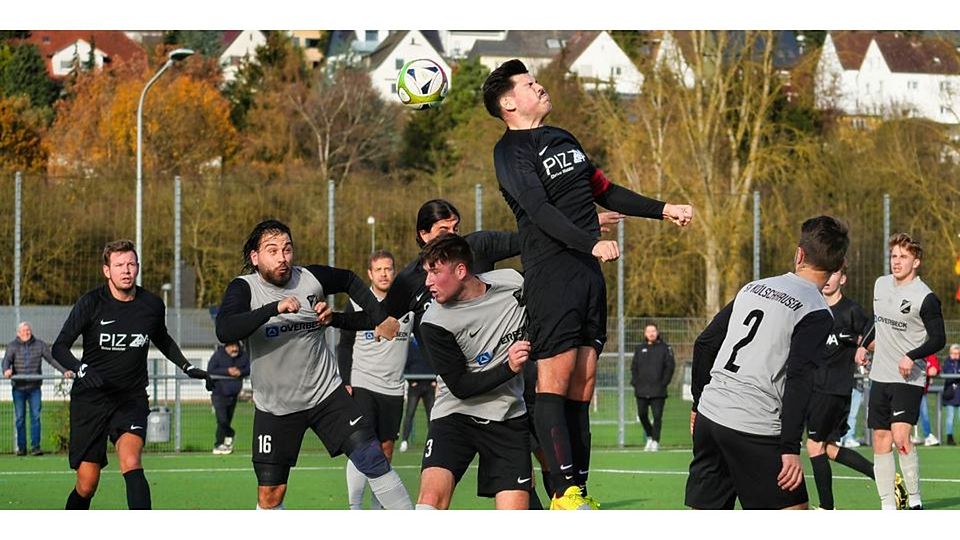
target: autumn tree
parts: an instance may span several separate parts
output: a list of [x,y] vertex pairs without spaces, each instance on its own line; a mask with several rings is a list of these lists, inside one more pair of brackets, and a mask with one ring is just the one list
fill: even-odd
[[46,166],[47,150],[43,137],[44,121],[41,115],[30,106],[30,99],[24,95],[16,95],[11,97],[0,96],[0,170],[13,171],[17,170],[25,172],[41,170]]

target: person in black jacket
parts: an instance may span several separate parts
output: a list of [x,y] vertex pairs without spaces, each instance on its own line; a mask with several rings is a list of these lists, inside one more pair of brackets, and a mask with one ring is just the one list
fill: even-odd
[[[665,401],[667,397],[667,388],[672,378],[676,366],[673,351],[660,337],[659,330],[656,324],[650,323],[644,329],[644,342],[638,345],[631,364],[631,384],[634,388],[637,405],[638,416],[643,427],[646,439],[645,451],[658,451],[662,425],[662,418]],[[648,415],[651,408],[653,413],[652,424]]]
[[231,377],[230,379],[214,379],[214,387],[211,393],[211,398],[217,422],[216,439],[213,454],[223,455],[232,453],[235,432],[231,425],[239,395],[243,385],[242,379],[250,374],[250,358],[237,342],[230,342],[220,346],[214,353],[207,364],[207,372],[212,375]]

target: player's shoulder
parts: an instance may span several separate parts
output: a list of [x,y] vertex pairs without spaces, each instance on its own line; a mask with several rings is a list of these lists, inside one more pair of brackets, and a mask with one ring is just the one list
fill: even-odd
[[163,301],[158,295],[144,288],[138,286],[137,289],[136,298],[143,303],[153,307],[163,307]]
[[911,285],[916,291],[918,295],[925,298],[929,294],[935,294],[931,288],[922,280],[920,276],[916,276],[913,281]]
[[515,289],[523,287],[523,278],[521,274],[513,269],[506,268],[493,270],[476,276],[486,283],[491,285]]

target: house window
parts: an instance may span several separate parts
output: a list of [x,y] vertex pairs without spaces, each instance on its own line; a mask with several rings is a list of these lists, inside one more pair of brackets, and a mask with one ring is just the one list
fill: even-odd
[[72,69],[73,64],[73,60],[61,60],[60,64],[60,68],[63,70],[68,70]]
[[619,66],[618,66],[614,68],[615,73],[614,74],[618,76],[622,74],[622,68]]
[[939,85],[940,91],[943,92],[948,92],[948,93],[952,91],[951,83],[948,81],[941,81]]
[[365,32],[365,41],[369,42],[373,41],[377,41],[378,35],[378,31],[374,31],[368,30],[366,31]]
[[918,82],[914,80],[912,81],[908,81],[907,86],[908,90],[916,90],[918,87]]
[[397,92],[397,88],[396,83],[391,83],[390,92],[392,94],[396,94]]
[[404,63],[404,59],[399,57],[395,59],[395,69],[400,69],[403,67]]

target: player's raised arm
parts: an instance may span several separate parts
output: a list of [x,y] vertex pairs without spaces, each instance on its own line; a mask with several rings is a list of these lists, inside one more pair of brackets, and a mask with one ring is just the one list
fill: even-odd
[[249,336],[272,317],[278,314],[279,301],[270,302],[254,310],[250,310],[251,294],[249,283],[241,279],[235,279],[230,282],[225,293],[218,312],[215,325],[217,338],[223,343],[242,341]]

